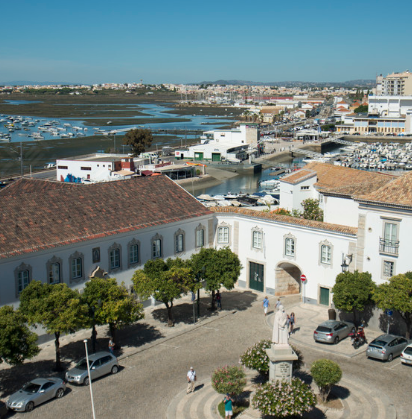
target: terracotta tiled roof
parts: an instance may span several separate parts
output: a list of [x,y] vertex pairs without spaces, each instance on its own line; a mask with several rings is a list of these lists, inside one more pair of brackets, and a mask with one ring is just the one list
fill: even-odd
[[252,210],[244,208],[232,207],[210,207],[211,210],[216,213],[235,213],[240,215],[271,220],[281,223],[298,225],[304,227],[328,231],[332,231],[352,235],[357,235],[357,228],[341,225],[310,220],[266,212]]
[[283,182],[291,184],[296,184],[301,182],[302,181],[310,178],[316,176],[316,172],[315,171],[310,169],[310,164],[303,168],[281,178],[280,181]]
[[341,101],[336,104],[346,104],[348,103],[343,100],[341,100]]
[[182,188],[165,176],[141,177],[132,179],[86,185],[54,182],[32,179],[19,180],[0,191],[0,259],[12,256],[123,233],[206,215],[212,213]]
[[395,176],[381,173],[364,171],[326,163],[314,162],[308,164],[298,171],[282,178],[280,182],[285,182],[295,184],[317,175],[317,180],[315,184],[316,188],[321,192],[348,196],[356,196],[361,195],[375,191],[393,180]]
[[400,207],[412,207],[412,171],[405,174],[394,179],[380,188],[370,193],[358,197],[359,200],[386,204],[391,206]]

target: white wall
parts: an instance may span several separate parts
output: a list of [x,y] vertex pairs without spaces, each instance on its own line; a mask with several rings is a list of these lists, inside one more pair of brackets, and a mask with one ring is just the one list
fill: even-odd
[[[107,181],[111,179],[110,176],[111,173],[114,169],[114,160],[108,159],[104,161],[92,161],[56,160],[56,177],[59,182],[61,178],[65,179],[68,174],[83,179],[87,179],[87,175],[90,175],[90,180],[101,181]],[[91,168],[91,170],[82,170],[82,166],[84,168]],[[63,169],[60,167],[68,167],[68,169]]]
[[[385,260],[394,262],[394,275],[400,274],[412,270],[412,260],[411,256],[412,242],[412,213],[408,212],[392,211],[389,209],[367,207],[361,204],[359,211],[360,215],[365,217],[365,244],[363,270],[371,273],[374,281],[378,284],[383,282],[388,279],[383,276],[383,263]],[[398,223],[399,252],[397,256],[380,252],[380,238],[383,237],[384,221]]]
[[358,203],[353,200],[354,199],[329,196],[324,196],[323,199],[324,221],[330,223],[339,224],[354,227],[358,227]]
[[[99,266],[109,273],[109,277],[115,277],[119,283],[124,281],[127,286],[131,284],[131,278],[135,270],[143,267],[144,263],[151,258],[151,241],[156,232],[163,237],[163,258],[174,257],[189,258],[195,251],[195,229],[201,223],[205,228],[205,242],[207,247],[208,229],[208,221],[212,216],[206,216],[181,222],[167,224],[129,233],[106,237],[102,239],[76,243],[72,245],[57,247],[51,250],[36,252],[17,257],[0,260],[0,305],[11,304],[17,304],[15,281],[15,269],[22,263],[32,266],[32,275],[31,279],[45,281],[47,280],[47,262],[54,256],[62,260],[62,280],[75,289],[82,289],[95,268]],[[70,282],[69,257],[77,251],[84,255],[84,279],[79,282]],[[122,269],[115,272],[109,272],[109,263],[108,250],[114,243],[121,244],[121,263]],[[128,268],[128,243],[133,239],[140,241],[140,264]],[[174,251],[174,234],[180,229],[185,232],[184,252],[176,255]],[[92,263],[92,250],[96,247],[100,247],[100,263]]]
[[[275,269],[281,263],[289,263],[298,267],[307,278],[305,297],[317,303],[320,286],[333,287],[336,277],[341,271],[342,253],[349,254],[349,243],[356,244],[356,237],[331,231],[324,231],[293,224],[288,224],[270,220],[266,220],[259,217],[254,218],[230,213],[216,213],[216,227],[226,225],[230,226],[230,247],[239,257],[243,267],[238,284],[248,287],[249,280],[247,276],[249,262],[264,264],[265,278],[265,293],[273,295],[276,291],[276,284]],[[329,241],[333,248],[331,265],[321,265],[320,260],[320,243],[325,240]],[[296,239],[295,259],[284,255],[284,236],[288,234],[292,234]],[[252,248],[252,229],[257,228],[263,229],[263,249],[259,250]],[[220,247],[215,236],[215,247]]]
[[[318,199],[318,193],[313,186],[316,182],[318,177],[314,176],[310,178],[296,184],[292,184],[285,182],[280,179],[280,207],[290,210],[296,209],[303,212],[303,208],[301,204],[303,200],[308,199]],[[301,189],[308,187],[310,189]]]

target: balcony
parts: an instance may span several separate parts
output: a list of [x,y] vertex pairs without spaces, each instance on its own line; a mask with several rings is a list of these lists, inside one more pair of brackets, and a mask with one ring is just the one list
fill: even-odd
[[380,253],[383,253],[391,255],[398,255],[399,245],[399,241],[393,241],[380,238]]

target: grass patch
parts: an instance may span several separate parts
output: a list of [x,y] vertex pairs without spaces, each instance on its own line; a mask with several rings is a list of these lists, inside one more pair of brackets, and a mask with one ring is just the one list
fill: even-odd
[[[235,418],[243,412],[249,407],[249,402],[244,401],[240,404],[233,404],[233,414],[232,418]],[[218,407],[218,411],[221,417],[225,419],[225,405],[223,401],[219,403]]]

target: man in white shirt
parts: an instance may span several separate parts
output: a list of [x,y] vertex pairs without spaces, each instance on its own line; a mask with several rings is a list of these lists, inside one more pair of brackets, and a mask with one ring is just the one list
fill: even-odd
[[190,369],[187,374],[188,387],[187,388],[187,394],[194,392],[196,377],[196,373],[193,368],[194,367],[190,367]]

